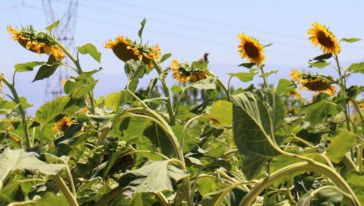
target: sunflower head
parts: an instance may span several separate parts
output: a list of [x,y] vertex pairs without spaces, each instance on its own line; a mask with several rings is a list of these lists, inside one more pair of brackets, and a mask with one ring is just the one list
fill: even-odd
[[317,22],[315,22],[309,30],[308,33],[309,34],[309,38],[315,46],[320,46],[321,50],[325,53],[331,53],[337,55],[341,50],[340,46],[338,41],[332,32],[325,26]]
[[68,128],[74,124],[74,121],[69,117],[63,117],[63,118],[56,122],[54,126],[53,127],[53,131],[60,132],[65,132]]
[[265,60],[264,51],[264,46],[259,43],[255,38],[248,36],[243,33],[238,35],[240,42],[239,46],[238,46],[240,54],[242,58],[246,58],[250,63],[253,63],[259,66],[263,65]]
[[153,65],[152,60],[160,58],[161,54],[160,48],[159,45],[152,46],[139,44],[130,40],[130,39],[122,36],[118,36],[115,40],[108,40],[105,45],[105,49],[106,48],[112,49],[115,55],[121,60],[125,62],[132,59],[141,61],[146,65],[148,69],[152,69]]
[[58,46],[54,38],[50,34],[42,32],[36,32],[31,26],[22,28],[18,30],[10,26],[7,26],[7,31],[12,35],[12,39],[16,41],[27,50],[40,54],[44,54],[51,55],[58,61],[62,61],[64,57],[64,53],[62,49]]
[[209,75],[206,61],[202,60],[195,61],[190,65],[186,63],[181,63],[177,60],[175,59],[171,62],[170,68],[172,71],[173,78],[182,83],[194,82],[202,80],[207,78]]
[[331,78],[324,76],[320,75],[302,74],[300,84],[305,88],[311,91],[317,92],[320,93],[325,93],[331,96],[335,94],[336,92],[336,87],[332,85],[333,82]]

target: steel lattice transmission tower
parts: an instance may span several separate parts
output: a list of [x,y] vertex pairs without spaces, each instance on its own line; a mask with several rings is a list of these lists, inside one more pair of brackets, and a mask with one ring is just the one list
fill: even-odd
[[[53,30],[54,34],[58,41],[62,42],[66,48],[68,48],[71,52],[75,51],[75,46],[74,37],[77,17],[79,1],[77,0],[68,0],[67,2],[63,1],[55,0],[42,0],[42,4],[47,23],[48,25],[58,20],[61,22],[58,27]],[[63,95],[62,80],[69,78],[68,77],[67,68],[57,68],[57,74],[52,76],[46,80],[45,94],[44,99],[45,101],[53,97]],[[69,63],[69,59],[65,57],[65,64]],[[61,7],[59,4],[66,5]]]

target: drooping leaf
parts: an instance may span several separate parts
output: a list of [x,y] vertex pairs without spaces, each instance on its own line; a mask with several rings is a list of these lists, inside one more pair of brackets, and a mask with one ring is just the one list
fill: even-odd
[[49,164],[38,159],[36,153],[32,152],[27,152],[23,149],[13,150],[9,149],[5,149],[3,153],[0,154],[0,189],[2,188],[3,182],[10,173],[17,170],[23,170],[38,171],[46,175],[55,175],[66,166],[62,164]]
[[327,54],[323,54],[318,56],[313,59],[314,60],[318,61],[322,60],[329,59],[333,56],[332,55],[331,53],[325,53]]
[[254,63],[243,63],[238,66],[240,66],[250,69],[251,68],[256,64]]
[[33,81],[33,82],[47,78],[54,74],[56,70],[60,64],[52,55],[50,55],[48,60],[46,64],[43,64],[39,69]]
[[172,165],[170,165],[170,160],[164,160],[160,161],[156,161],[147,163],[139,169],[132,171],[130,171],[123,175],[119,181],[121,185],[127,186],[137,193],[142,192],[154,192],[152,193],[167,191],[173,191],[172,180],[176,181],[180,180],[189,175],[188,174]]
[[44,64],[47,62],[37,61],[32,61],[34,62],[29,62],[20,64],[16,64],[15,67],[15,71],[20,72],[24,72],[33,71],[34,67],[36,67]]
[[80,47],[78,47],[78,51],[82,54],[88,54],[94,59],[98,62],[100,62],[101,58],[101,52],[98,51],[96,47],[92,44],[90,43],[88,43]]
[[139,79],[143,77],[145,73],[146,69],[146,68],[143,62],[140,61],[130,60],[128,61],[127,61],[124,67],[125,73],[127,74],[128,78],[128,88],[132,91],[134,92],[136,89],[138,85],[139,81]]
[[340,133],[333,138],[328,146],[327,150],[327,154],[331,161],[335,163],[339,163],[345,155],[349,152],[351,148],[358,144],[358,136],[354,133],[345,130],[341,130]]
[[53,100],[46,103],[39,108],[36,113],[35,120],[41,124],[46,124],[51,121],[58,115],[62,112],[70,99],[68,96],[62,96],[64,97],[59,97]]
[[[253,163],[254,167],[250,167],[249,170],[253,170],[258,171],[264,164],[265,159],[278,155],[279,153],[272,144],[275,142],[279,142],[275,137],[275,131],[279,128],[283,121],[284,115],[284,107],[280,98],[277,94],[272,91],[263,91],[255,95],[250,92],[246,92],[235,95],[233,95],[233,127],[234,139],[240,154],[247,160],[255,160],[249,164]],[[248,178],[252,178],[254,174],[246,174]],[[258,157],[261,161],[257,161]]]

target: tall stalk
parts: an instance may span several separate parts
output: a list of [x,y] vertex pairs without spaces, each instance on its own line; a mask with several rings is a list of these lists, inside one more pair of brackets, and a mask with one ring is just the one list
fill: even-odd
[[31,147],[31,143],[30,138],[27,121],[25,115],[25,111],[22,104],[21,103],[18,95],[16,90],[14,86],[14,82],[12,83],[11,83],[4,77],[2,77],[2,80],[7,87],[8,87],[12,94],[13,98],[13,100],[17,105],[18,110],[21,117],[21,120],[23,125],[23,129],[26,140],[26,146],[27,148]]

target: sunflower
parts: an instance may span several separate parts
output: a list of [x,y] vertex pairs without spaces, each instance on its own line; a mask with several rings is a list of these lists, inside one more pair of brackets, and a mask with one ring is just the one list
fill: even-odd
[[153,65],[152,60],[160,58],[161,54],[160,48],[159,45],[151,46],[138,44],[125,37],[121,36],[119,36],[114,40],[108,40],[105,45],[105,48],[112,49],[115,55],[120,59],[125,62],[131,59],[142,61],[146,65],[148,69],[152,69]]
[[320,92],[325,93],[331,96],[335,94],[336,92],[336,87],[332,85],[331,84],[331,83],[327,78],[319,76],[311,76],[310,78],[302,79],[301,82],[302,86],[306,88],[311,91]]
[[61,61],[64,57],[64,53],[62,49],[56,44],[56,42],[52,36],[46,33],[40,32],[35,32],[33,28],[31,27],[23,28],[19,31],[14,28],[10,26],[7,26],[7,31],[12,35],[12,39],[19,42],[19,44],[28,50],[39,54],[43,54],[52,55],[57,61]]
[[185,63],[180,63],[178,60],[174,59],[171,64],[170,68],[172,71],[173,78],[182,83],[194,82],[202,80],[208,78],[207,65],[206,63],[206,67],[198,67],[194,65],[199,65],[198,62],[200,61],[197,61],[193,62],[191,66],[189,64]]
[[322,51],[325,53],[331,53],[335,55],[339,54],[341,49],[338,41],[332,32],[325,26],[317,22],[315,22],[309,30],[308,33],[310,36],[309,38],[315,46],[320,46]]
[[263,65],[265,58],[263,51],[264,53],[264,46],[259,43],[255,38],[247,36],[246,34],[242,33],[243,34],[239,34],[238,37],[240,41],[240,45],[238,46],[240,54],[242,58],[246,58],[250,63],[253,63],[259,66]]
[[60,132],[65,132],[70,126],[74,124],[74,121],[69,117],[63,117],[63,118],[56,122],[56,123],[53,127],[53,131]]

